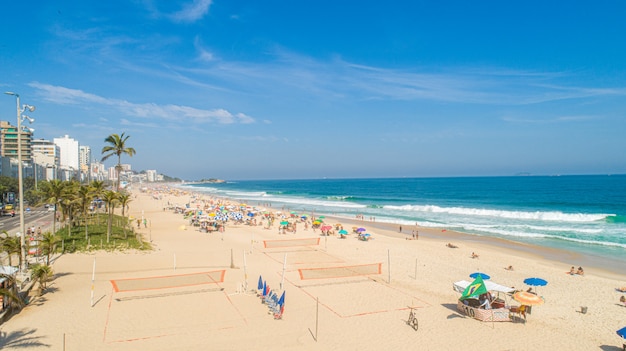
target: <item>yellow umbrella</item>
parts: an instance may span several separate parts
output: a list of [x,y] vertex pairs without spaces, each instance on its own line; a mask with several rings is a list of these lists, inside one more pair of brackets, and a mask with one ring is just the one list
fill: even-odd
[[540,305],[544,303],[544,299],[543,298],[531,293],[523,291],[518,291],[520,292],[517,292],[513,295],[513,299],[519,302],[524,305]]

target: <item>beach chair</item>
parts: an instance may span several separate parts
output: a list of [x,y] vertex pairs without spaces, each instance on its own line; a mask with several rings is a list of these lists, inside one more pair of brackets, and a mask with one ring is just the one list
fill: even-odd
[[509,310],[509,315],[511,319],[517,315],[516,317],[524,321],[522,322],[526,323],[526,310],[527,306],[523,305],[519,306],[511,306]]

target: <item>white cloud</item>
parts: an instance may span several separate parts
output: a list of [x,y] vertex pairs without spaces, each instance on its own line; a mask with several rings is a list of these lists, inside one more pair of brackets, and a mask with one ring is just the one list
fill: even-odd
[[[182,121],[200,123],[210,123],[231,124],[235,123],[246,124],[255,122],[254,118],[242,113],[236,113],[234,114],[227,110],[219,108],[210,110],[200,109],[188,106],[174,105],[161,105],[153,103],[142,103],[144,104],[133,103],[123,100],[105,98],[79,90],[33,82],[28,85],[38,90],[45,100],[58,104],[89,105],[99,105],[113,108],[125,115],[140,118],[158,118],[170,121]],[[125,120],[121,120],[125,123],[131,123],[131,121]]]
[[212,0],[194,0],[193,2],[184,6],[181,10],[170,15],[171,19],[176,22],[194,22],[202,18],[209,10]]

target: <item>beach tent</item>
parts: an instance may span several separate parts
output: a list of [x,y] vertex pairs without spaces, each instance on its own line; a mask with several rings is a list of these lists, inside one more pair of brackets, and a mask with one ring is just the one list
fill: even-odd
[[[500,292],[508,294],[512,294],[515,290],[515,289],[506,286],[500,285],[491,281],[484,281],[487,291],[493,291]],[[463,293],[471,283],[465,280],[462,280],[457,282],[453,283],[453,289],[459,293]]]

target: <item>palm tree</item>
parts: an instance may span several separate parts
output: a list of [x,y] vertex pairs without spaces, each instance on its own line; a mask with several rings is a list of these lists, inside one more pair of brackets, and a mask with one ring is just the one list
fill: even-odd
[[66,184],[58,179],[55,179],[48,182],[41,182],[41,188],[46,199],[46,202],[54,205],[53,231],[53,233],[56,233],[56,222],[58,206],[62,199],[64,195],[65,189]]
[[10,309],[23,307],[25,304],[24,300],[20,296],[17,283],[14,275],[10,274],[0,273],[0,280],[4,279],[8,282],[6,282],[7,288],[0,288],[0,295],[7,299],[9,302]]
[[109,145],[103,147],[102,151],[103,157],[101,161],[103,162],[113,155],[116,155],[118,159],[118,162],[116,166],[117,174],[117,185],[116,190],[119,191],[120,187],[121,159],[121,155],[125,153],[131,157],[136,153],[134,148],[126,146],[126,142],[130,136],[126,136],[124,132],[120,135],[116,134],[111,134],[105,139],[105,143],[108,143]]
[[[95,199],[101,199],[102,195],[105,190],[105,185],[104,181],[93,181],[89,184],[92,189],[93,197]],[[96,224],[100,225],[99,219],[101,218],[98,216],[96,216],[97,222]],[[97,207],[96,210],[97,212]]]
[[85,232],[85,240],[88,240],[88,226],[87,219],[88,221],[89,208],[93,199],[93,195],[92,188],[87,185],[81,185],[77,192],[77,196],[80,208],[84,218]]
[[[119,193],[118,194],[118,202],[120,203],[122,210],[122,216],[125,220],[126,219],[125,212],[128,208],[128,204],[132,201],[130,194],[125,192],[121,192]],[[125,238],[127,238],[126,225],[125,223],[123,226],[124,230],[124,234]],[[128,223],[128,221],[125,222]]]
[[107,230],[107,243],[109,243],[112,229],[112,219],[115,206],[118,199],[118,193],[114,191],[108,190],[103,193],[103,200],[107,206],[108,217]]
[[35,264],[30,267],[31,271],[31,281],[39,281],[39,291],[38,293],[40,296],[42,288],[44,291],[46,288],[46,284],[54,274],[52,267],[46,264]]
[[46,265],[49,265],[51,255],[55,252],[57,244],[60,240],[57,236],[49,232],[43,234],[42,238],[39,242],[39,248],[42,254],[46,255]]
[[21,241],[20,237],[14,236],[16,237],[10,237],[6,231],[2,231],[6,235],[0,241],[0,246],[2,251],[7,253],[9,261],[9,266],[12,266],[12,256],[17,255],[19,259],[19,267],[21,267],[22,260],[21,251]]
[[65,185],[63,193],[63,197],[59,203],[61,206],[64,222],[67,218],[68,226],[68,236],[71,236],[71,231],[74,212],[75,208],[74,205],[76,205],[78,201],[78,193],[79,183],[76,181],[70,181],[65,183]]

